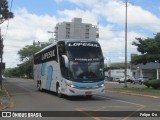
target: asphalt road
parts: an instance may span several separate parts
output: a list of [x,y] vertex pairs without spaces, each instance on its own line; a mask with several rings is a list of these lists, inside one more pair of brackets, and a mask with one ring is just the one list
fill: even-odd
[[[116,87],[120,86],[119,87],[123,86],[123,84],[111,83],[106,86],[106,94],[102,96],[98,95],[93,96],[93,98],[89,99],[85,97],[69,97],[61,98],[57,97],[54,93],[48,92],[39,92],[34,85],[32,80],[16,79],[8,78],[3,81],[3,83],[8,91],[9,94],[11,98],[10,108],[3,110],[6,111],[64,111],[62,112],[69,111],[78,111],[87,117],[54,117],[41,118],[37,118],[37,120],[67,120],[100,120],[132,120],[145,120],[148,118],[144,117],[130,117],[131,114],[127,116],[117,117],[116,118],[116,113],[113,113],[113,116],[109,117],[104,117],[102,116],[98,117],[94,117],[94,114],[91,114],[84,111],[119,111],[119,114],[121,114],[120,111],[133,111],[133,113],[136,111],[160,111],[160,99],[141,96],[127,95],[109,91],[109,88]],[[160,118],[152,117],[151,117],[147,119],[150,120],[157,120]],[[13,119],[17,120],[22,118],[10,118],[11,120]],[[31,119],[36,119],[34,118],[25,118],[26,120]],[[5,119],[9,120],[9,118],[2,118]],[[69,113],[67,114],[71,114],[73,113]],[[74,112],[73,115],[74,116]]]

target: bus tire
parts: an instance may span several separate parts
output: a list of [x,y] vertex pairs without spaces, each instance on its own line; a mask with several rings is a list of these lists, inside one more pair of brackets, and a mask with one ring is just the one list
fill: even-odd
[[37,82],[37,87],[38,91],[42,91],[41,82],[39,79]]
[[60,89],[60,85],[58,83],[57,85],[57,89],[56,90],[57,96],[61,98],[62,96],[62,94]]

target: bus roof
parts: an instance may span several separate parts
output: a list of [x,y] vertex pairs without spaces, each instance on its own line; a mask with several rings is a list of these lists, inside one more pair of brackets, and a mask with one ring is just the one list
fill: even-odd
[[34,54],[34,55],[38,55],[36,54],[40,53],[45,50],[57,44],[57,42],[56,42],[52,43],[52,44],[47,46]]
[[58,42],[66,42],[64,43],[71,42],[97,42],[97,43],[99,42],[94,40],[90,40],[76,39],[68,39],[70,40],[66,39],[62,39],[62,40],[57,41],[53,43],[52,44],[47,46],[41,50],[35,53],[34,55],[37,55],[39,53],[43,52],[43,51],[56,45],[57,45]]

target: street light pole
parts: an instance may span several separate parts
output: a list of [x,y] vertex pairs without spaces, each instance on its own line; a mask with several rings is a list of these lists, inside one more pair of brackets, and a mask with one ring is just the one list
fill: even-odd
[[124,72],[125,76],[125,86],[123,87],[127,87],[127,2],[128,4],[127,0],[126,0],[125,7],[126,7],[125,12],[125,74]]
[[3,39],[1,35],[1,27],[0,30],[0,60],[1,58],[0,63],[0,91],[2,88],[2,65],[3,57],[2,59],[3,49]]

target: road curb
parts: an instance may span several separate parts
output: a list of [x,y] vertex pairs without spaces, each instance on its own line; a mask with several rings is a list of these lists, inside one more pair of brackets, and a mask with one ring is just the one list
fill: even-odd
[[159,99],[160,97],[160,96],[149,95],[145,94],[134,93],[129,91],[123,91],[109,90],[105,90],[108,92],[118,93],[123,94],[135,96],[139,96],[151,98]]
[[[2,86],[6,94],[6,101],[5,99],[6,103],[7,104],[2,103],[2,108],[0,108],[0,112],[1,111],[5,109],[10,108],[14,106],[14,103],[10,96],[9,92],[7,90],[4,85]],[[4,105],[3,106],[3,104],[4,104]]]

